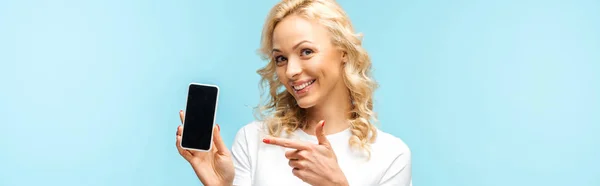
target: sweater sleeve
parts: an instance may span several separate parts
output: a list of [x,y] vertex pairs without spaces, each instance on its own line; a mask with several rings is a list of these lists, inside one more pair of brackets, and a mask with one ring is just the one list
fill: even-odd
[[232,146],[232,152],[233,162],[235,170],[235,177],[232,185],[239,186],[248,186],[252,185],[251,168],[249,153],[249,146],[247,137],[246,132],[246,127],[244,127],[238,131],[234,139]]
[[387,169],[382,178],[379,185],[384,186],[412,186],[411,159],[411,154],[410,149],[404,152],[397,155]]

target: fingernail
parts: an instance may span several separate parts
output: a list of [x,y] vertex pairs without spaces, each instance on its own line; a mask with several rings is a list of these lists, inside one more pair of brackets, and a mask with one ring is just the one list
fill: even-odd
[[322,123],[322,128],[324,126],[325,122],[324,120]]
[[220,131],[220,126],[217,124],[218,131]]
[[263,139],[264,144],[265,143],[269,143],[271,141],[268,139]]

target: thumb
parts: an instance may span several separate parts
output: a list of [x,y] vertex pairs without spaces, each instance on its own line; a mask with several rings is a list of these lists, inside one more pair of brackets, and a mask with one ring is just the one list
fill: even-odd
[[328,147],[330,147],[330,144],[324,133],[324,126],[325,122],[326,121],[322,120],[317,124],[315,131],[316,129],[315,133],[317,137],[319,144],[320,145],[324,145]]
[[180,118],[182,125],[184,122],[184,114],[183,110],[180,110],[179,112]]
[[229,155],[230,153],[221,136],[220,131],[220,127],[217,123],[217,126],[213,128],[213,140],[215,145],[217,149],[217,153],[221,155]]

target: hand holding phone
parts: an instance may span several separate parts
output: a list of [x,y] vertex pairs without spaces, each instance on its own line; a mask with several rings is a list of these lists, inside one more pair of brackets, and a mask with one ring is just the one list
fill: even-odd
[[186,112],[180,111],[180,118],[183,125],[178,126],[176,136],[176,146],[179,153],[185,160],[189,162],[200,180],[205,185],[232,185],[235,174],[231,153],[227,148],[221,137],[219,126],[214,127],[218,95],[218,87],[213,85],[199,84],[193,83],[189,85],[188,96],[186,107]]

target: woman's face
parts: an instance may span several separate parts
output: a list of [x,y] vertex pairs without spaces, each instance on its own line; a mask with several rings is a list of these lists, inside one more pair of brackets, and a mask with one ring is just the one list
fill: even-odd
[[315,106],[334,94],[340,93],[346,89],[342,77],[342,64],[345,57],[344,53],[333,45],[328,30],[324,27],[317,23],[296,15],[290,15],[282,20],[275,28],[273,34],[273,45],[272,56],[273,60],[276,64],[276,72],[280,82],[285,85],[287,91],[293,95],[301,108],[307,108]]

